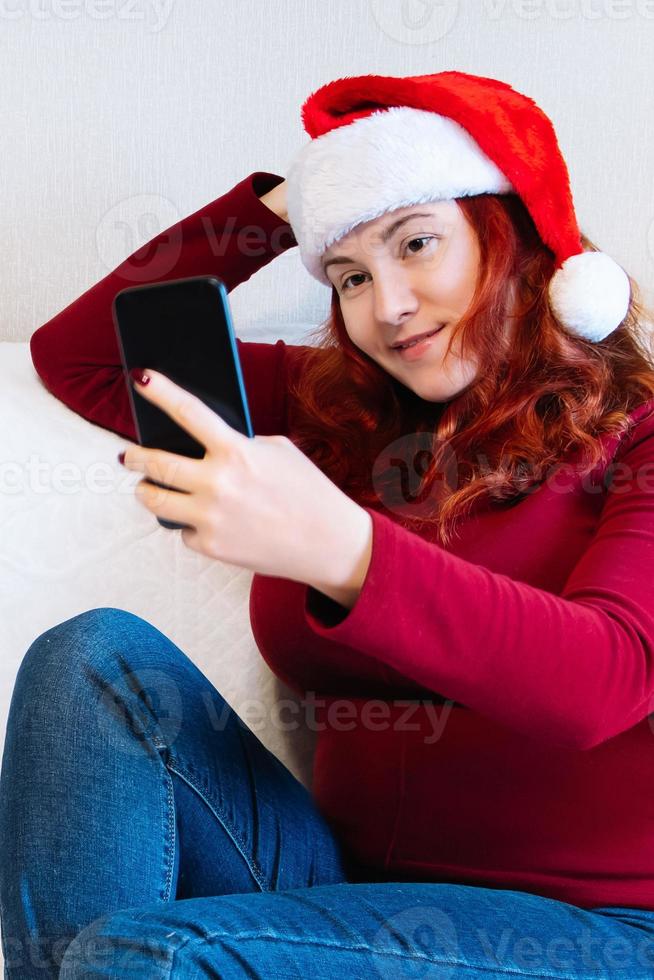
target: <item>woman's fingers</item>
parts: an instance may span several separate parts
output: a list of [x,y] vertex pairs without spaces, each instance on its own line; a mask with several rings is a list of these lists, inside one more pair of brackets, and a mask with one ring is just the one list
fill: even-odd
[[144,473],[150,479],[181,491],[192,492],[201,482],[201,460],[184,457],[161,450],[144,448],[139,446],[131,446],[124,452],[123,464],[126,468]]
[[143,369],[150,379],[147,385],[134,384],[138,393],[159,407],[211,453],[220,452],[239,444],[247,437],[232,427],[197,396],[178,385],[162,373],[147,368]]
[[196,527],[198,519],[197,506],[194,502],[195,498],[187,493],[167,489],[153,485],[142,479],[135,488],[136,496],[143,505],[158,517],[177,523],[190,525]]

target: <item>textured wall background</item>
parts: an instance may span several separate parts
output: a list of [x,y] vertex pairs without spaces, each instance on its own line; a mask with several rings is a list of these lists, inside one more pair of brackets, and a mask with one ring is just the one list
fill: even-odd
[[[0,340],[26,340],[37,328],[156,233],[218,196],[254,169],[283,173],[294,152],[308,138],[301,127],[299,107],[309,92],[335,77],[367,73],[420,74],[453,68],[498,77],[531,95],[553,119],[569,166],[581,227],[641,281],[651,301],[654,266],[654,77],[654,0],[293,0],[4,0],[0,0],[2,64],[0,187],[2,286],[0,293]],[[295,250],[275,261],[232,295],[236,324],[246,335],[248,323],[283,325],[297,321],[317,323],[326,315],[329,291],[308,277]]]

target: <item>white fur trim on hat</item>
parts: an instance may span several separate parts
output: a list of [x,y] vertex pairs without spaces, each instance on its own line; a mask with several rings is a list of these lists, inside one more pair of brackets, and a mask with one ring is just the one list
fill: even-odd
[[556,316],[568,329],[593,342],[601,341],[620,325],[628,311],[630,299],[630,285],[627,273],[606,253],[588,251],[571,256],[565,260],[550,281],[549,290],[550,303]]
[[466,130],[452,119],[426,110],[397,106],[375,112],[316,137],[298,151],[287,168],[287,206],[289,221],[299,246],[301,260],[311,275],[326,285],[332,285],[322,269],[321,258],[328,247],[358,225],[392,210],[417,204],[487,193],[511,193],[513,186]]

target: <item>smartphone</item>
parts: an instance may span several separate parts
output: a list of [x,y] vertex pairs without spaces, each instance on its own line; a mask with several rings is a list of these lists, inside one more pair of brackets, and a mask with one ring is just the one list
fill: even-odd
[[[194,458],[203,458],[206,449],[166,413],[137,392],[130,378],[130,369],[152,367],[198,397],[232,427],[250,438],[254,437],[226,288],[221,280],[213,276],[198,276],[126,288],[115,295],[112,306],[112,314],[138,441],[140,445]],[[189,526],[158,518],[159,525],[169,529],[177,529]],[[149,483],[169,489],[175,489],[146,477]]]

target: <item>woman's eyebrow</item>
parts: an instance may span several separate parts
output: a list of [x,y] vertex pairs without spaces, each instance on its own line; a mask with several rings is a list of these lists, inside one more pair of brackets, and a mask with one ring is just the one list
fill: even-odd
[[[385,230],[381,232],[381,239],[382,243],[386,243],[393,233],[402,225],[413,218],[424,217],[433,217],[432,212],[419,212],[404,216],[391,223]],[[339,256],[328,259],[322,267],[325,272],[329,266],[333,264],[339,264],[354,263],[356,260],[346,256]]]

